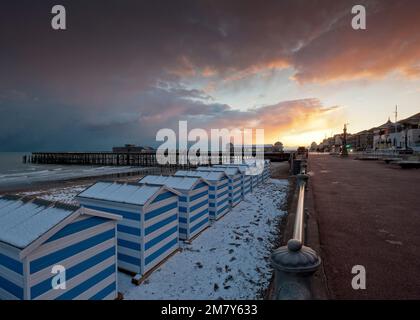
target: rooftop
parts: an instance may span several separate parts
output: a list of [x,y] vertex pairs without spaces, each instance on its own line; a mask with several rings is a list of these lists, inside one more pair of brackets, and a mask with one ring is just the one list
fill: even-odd
[[171,188],[180,190],[187,191],[191,190],[198,182],[202,181],[202,179],[198,177],[178,176],[160,176],[148,175],[143,178],[138,182],[141,183],[163,185],[167,186]]
[[197,170],[204,171],[217,171],[224,172],[228,175],[235,175],[239,173],[240,172],[239,168],[234,166],[229,166],[231,167],[198,167]]
[[76,197],[81,198],[85,198],[99,200],[103,200],[123,203],[142,206],[155,194],[162,188],[159,186],[155,186],[145,185],[134,183],[106,182],[104,181],[102,182],[98,182],[93,185],[82,192]]
[[220,181],[226,174],[222,171],[202,171],[196,170],[194,171],[180,170],[175,173],[175,176],[199,177],[208,181],[215,182]]
[[0,242],[6,243],[12,246],[23,249],[66,218],[79,209],[79,207],[75,206],[59,204],[43,200],[14,196],[4,196],[0,198]]

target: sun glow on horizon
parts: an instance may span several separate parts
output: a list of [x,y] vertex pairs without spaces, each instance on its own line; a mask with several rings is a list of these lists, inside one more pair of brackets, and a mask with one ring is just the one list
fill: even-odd
[[317,112],[305,114],[304,113],[297,117],[289,124],[277,128],[273,127],[265,129],[265,139],[266,143],[274,143],[278,141],[282,142],[285,147],[308,146],[313,142],[320,143],[326,136],[328,137],[334,134],[342,131],[342,123],[345,123],[345,116],[338,108],[337,110],[333,110],[326,113],[319,113]]
[[277,141],[282,142],[285,147],[309,146],[313,142],[320,143],[324,139],[327,134],[327,132],[331,132],[332,129],[325,129],[321,130],[311,131],[294,134],[289,134],[277,135],[277,138],[273,137],[268,137],[265,139],[267,143],[273,144]]

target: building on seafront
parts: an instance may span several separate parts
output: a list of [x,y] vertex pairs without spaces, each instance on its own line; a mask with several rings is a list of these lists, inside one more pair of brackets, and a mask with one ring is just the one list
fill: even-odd
[[369,150],[373,149],[373,138],[374,134],[372,129],[368,130],[364,130],[354,135],[354,149],[358,151]]
[[[317,151],[324,152],[338,153],[341,151],[342,145],[342,138],[343,140],[342,134],[335,134],[334,136],[327,138],[326,138],[318,145],[317,150]],[[347,139],[352,135],[348,134]]]
[[386,150],[407,151],[420,152],[420,113],[419,113],[408,118],[395,122],[389,121],[374,130],[373,145],[373,150]]
[[404,143],[404,137],[403,128],[401,124],[391,122],[389,118],[386,123],[374,129],[373,144],[373,150],[386,150],[395,148],[396,149],[401,149],[405,146]]
[[402,124],[405,134],[404,138],[406,142],[406,146],[416,152],[420,152],[420,113],[417,114],[401,121],[399,122]]
[[[391,150],[405,152],[413,152],[417,153],[420,152],[420,113],[417,114],[396,122],[392,122],[390,119],[385,123],[379,126],[353,134],[347,134],[347,148],[356,151],[376,151]],[[343,134],[337,134],[331,137],[325,138],[318,146],[316,151],[325,152],[341,152]]]

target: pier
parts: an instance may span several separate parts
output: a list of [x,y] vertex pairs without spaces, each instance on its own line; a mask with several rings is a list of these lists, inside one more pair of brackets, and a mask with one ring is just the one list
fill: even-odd
[[[160,166],[156,158],[156,151],[149,151],[145,152],[131,153],[107,152],[32,152],[31,156],[23,156],[23,162],[28,162],[36,164],[50,164],[73,165],[89,165],[112,166],[132,166],[151,167]],[[271,162],[285,161],[289,160],[290,154],[288,153],[270,152],[272,153],[265,153],[264,158],[273,161]],[[195,166],[188,162],[186,156],[178,153],[173,155],[176,159],[177,166],[193,167]],[[228,161],[232,162],[236,160],[237,156],[232,153],[228,156],[219,154],[219,163]],[[252,157],[243,154],[240,160],[242,160]],[[210,158],[215,159],[208,153],[208,161],[210,164]]]

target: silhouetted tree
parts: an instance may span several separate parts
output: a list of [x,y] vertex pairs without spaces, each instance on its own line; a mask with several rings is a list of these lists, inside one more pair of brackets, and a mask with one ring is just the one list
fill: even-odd
[[283,143],[282,143],[278,141],[278,142],[275,143],[273,149],[276,152],[283,152]]

